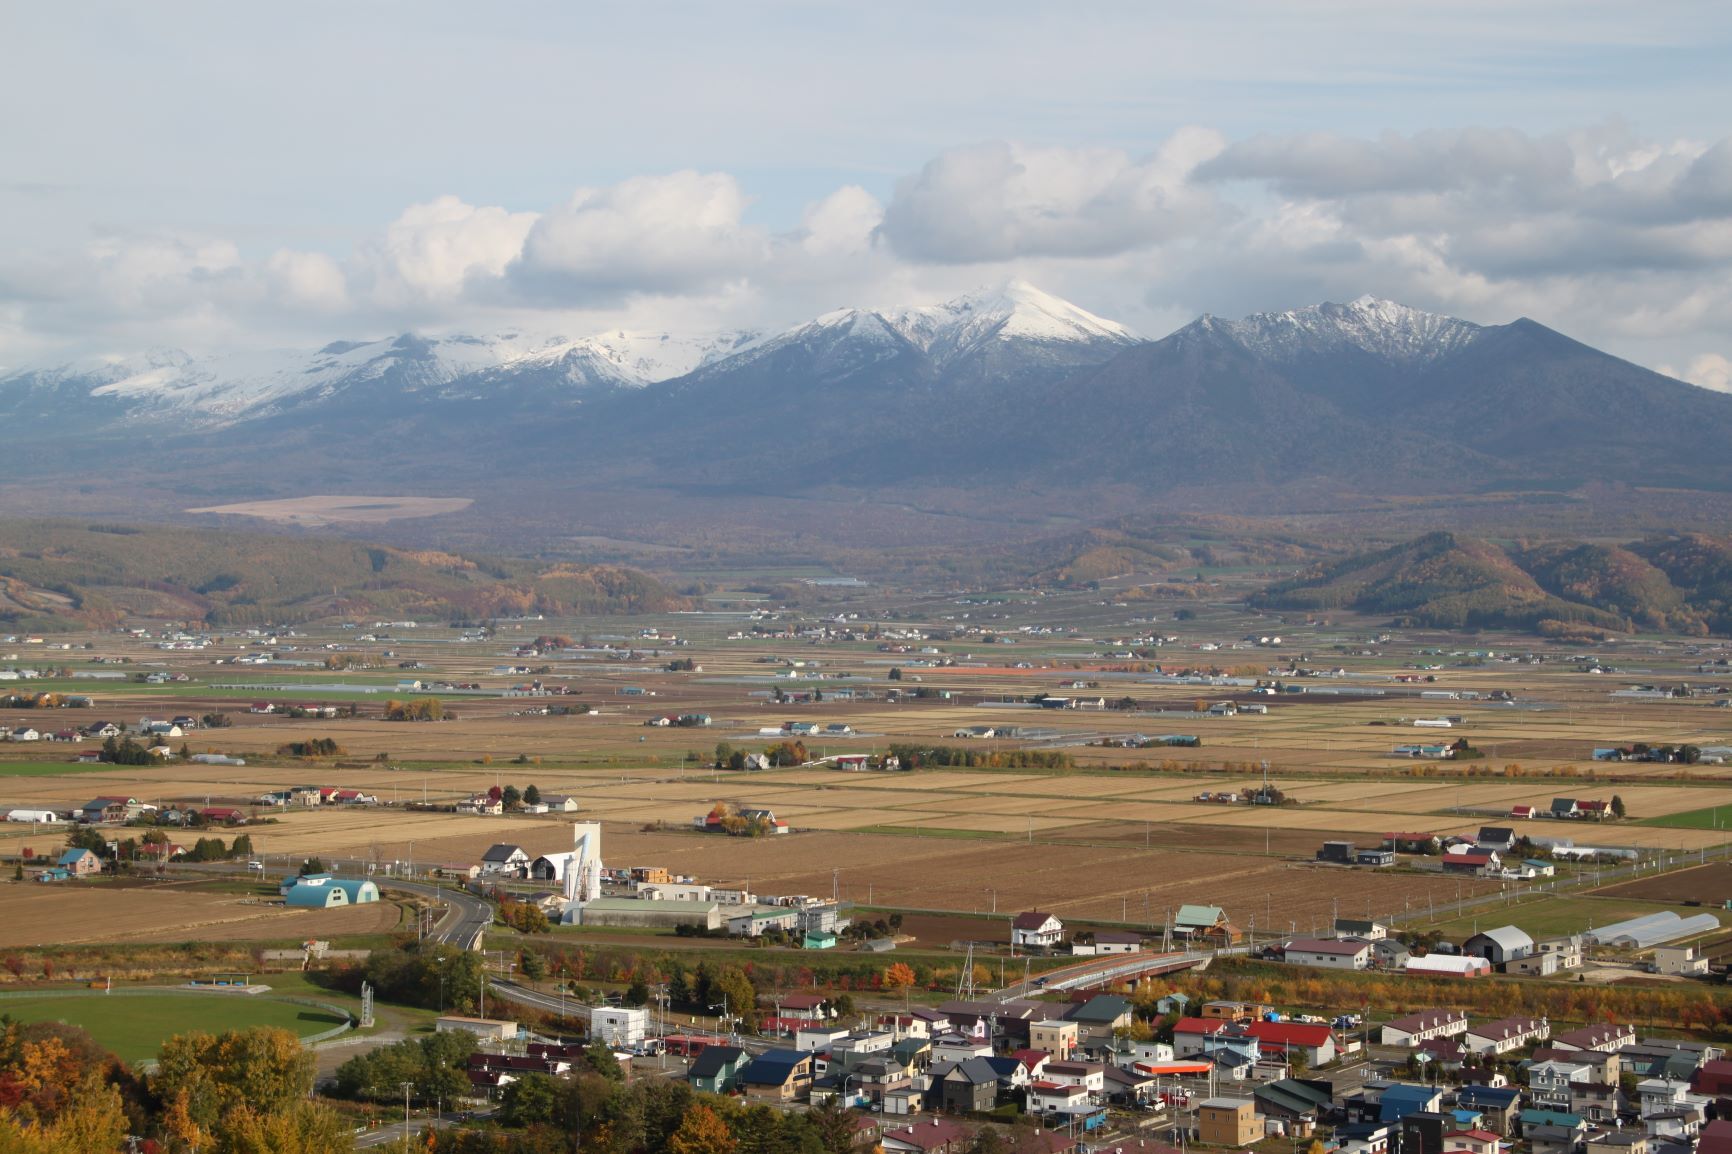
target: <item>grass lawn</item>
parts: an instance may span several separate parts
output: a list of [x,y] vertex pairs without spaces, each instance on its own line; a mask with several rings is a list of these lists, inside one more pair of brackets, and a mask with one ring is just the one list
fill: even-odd
[[1732,827],[1732,801],[1726,805],[1689,811],[1640,820],[1637,824],[1652,827],[1684,829],[1723,829]]
[[[335,1027],[342,1020],[325,1010],[254,996],[220,994],[156,994],[74,995],[47,993],[40,996],[0,998],[0,1012],[20,1021],[57,1021],[85,1028],[97,1041],[129,1063],[154,1058],[163,1041],[173,1035],[199,1029],[208,1033],[263,1025],[283,1027],[305,1037]],[[309,996],[320,997],[323,992],[307,991]],[[330,998],[335,1004],[347,999]]]
[[1590,926],[1605,926],[1625,919],[1670,909],[1685,917],[1708,911],[1660,902],[1588,897],[1544,897],[1526,902],[1481,907],[1476,914],[1437,923],[1435,927],[1448,939],[1459,941],[1478,931],[1514,924],[1536,939],[1586,931]]

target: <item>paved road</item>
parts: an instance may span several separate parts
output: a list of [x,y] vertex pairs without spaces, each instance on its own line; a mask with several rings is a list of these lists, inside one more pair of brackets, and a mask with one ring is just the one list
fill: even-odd
[[426,1112],[405,1122],[400,1121],[362,1132],[354,1141],[357,1149],[402,1147],[405,1143],[405,1132],[407,1128],[410,1148],[416,1148],[415,1137],[428,1127],[448,1128],[466,1119],[468,1115],[461,1112],[449,1111],[436,1117]]
[[439,887],[429,884],[388,878],[383,884],[385,888],[402,890],[431,898],[447,905],[447,911],[434,928],[433,941],[472,950],[480,948],[483,933],[493,920],[493,907],[487,901],[461,890]]

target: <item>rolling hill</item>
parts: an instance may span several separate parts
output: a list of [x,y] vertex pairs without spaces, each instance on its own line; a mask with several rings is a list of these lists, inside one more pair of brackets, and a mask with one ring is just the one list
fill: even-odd
[[1446,532],[1434,532],[1400,544],[1322,563],[1289,580],[1277,582],[1252,597],[1253,603],[1268,608],[1310,611],[1344,610],[1389,617],[1399,624],[1438,628],[1519,628],[1552,630],[1573,626],[1618,631],[1644,630],[1694,634],[1732,632],[1732,540],[1702,535],[1660,536],[1622,546],[1571,542],[1508,546]]
[[0,628],[9,631],[111,625],[137,617],[202,622],[215,626],[282,624],[324,617],[367,615],[479,619],[497,615],[654,612],[683,607],[684,601],[652,577],[632,569],[465,556],[446,552],[409,550],[328,537],[248,534],[158,526],[129,526],[49,521],[0,521]]

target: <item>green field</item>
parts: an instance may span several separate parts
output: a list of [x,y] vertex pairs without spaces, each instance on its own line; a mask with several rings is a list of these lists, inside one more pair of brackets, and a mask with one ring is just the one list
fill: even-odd
[[129,1063],[154,1058],[163,1041],[176,1034],[197,1030],[212,1033],[254,1026],[274,1026],[288,1029],[304,1037],[338,1026],[343,1019],[317,1007],[294,1004],[265,997],[230,994],[125,993],[57,994],[0,998],[0,1013],[25,1022],[56,1021],[85,1028],[98,1042]]
[[1683,812],[1641,820],[1638,824],[1653,827],[1684,829],[1724,829],[1732,826],[1732,801],[1726,805]]
[[81,764],[69,760],[64,762],[12,761],[0,761],[0,776],[53,776],[93,772],[114,771],[116,766],[101,763]]
[[1476,932],[1513,924],[1536,939],[1583,932],[1591,927],[1604,926],[1626,919],[1670,909],[1686,917],[1706,911],[1660,902],[1587,897],[1543,897],[1536,900],[1505,905],[1482,906],[1475,914],[1436,923],[1426,928],[1437,928],[1447,940],[1460,941]]

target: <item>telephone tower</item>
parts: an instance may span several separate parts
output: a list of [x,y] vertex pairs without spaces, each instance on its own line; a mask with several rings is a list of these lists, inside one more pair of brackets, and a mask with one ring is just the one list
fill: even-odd
[[965,958],[959,971],[956,997],[958,1001],[970,1001],[975,1000],[977,993],[974,977],[974,943],[970,941],[967,947]]

